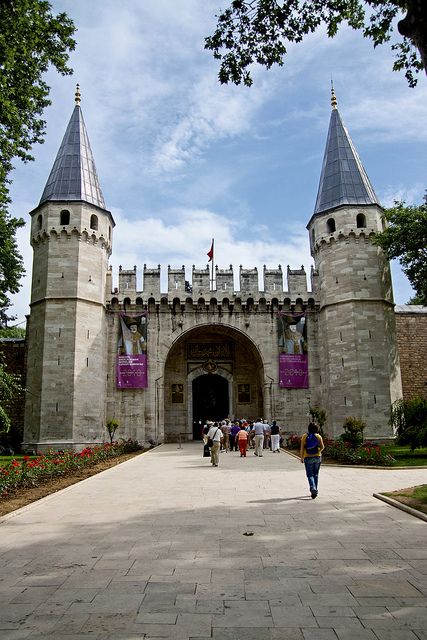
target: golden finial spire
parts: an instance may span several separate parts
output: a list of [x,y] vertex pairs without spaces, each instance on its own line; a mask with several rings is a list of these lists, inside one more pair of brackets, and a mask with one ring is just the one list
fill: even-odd
[[331,80],[331,105],[333,109],[337,109],[337,101],[336,96],[334,91],[334,87],[332,77]]
[[80,105],[81,98],[80,87],[78,83],[76,86],[75,99],[75,101],[76,105]]

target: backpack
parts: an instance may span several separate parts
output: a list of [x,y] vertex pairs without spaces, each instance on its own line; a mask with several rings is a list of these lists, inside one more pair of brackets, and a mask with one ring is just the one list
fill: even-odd
[[313,433],[308,433],[306,439],[305,444],[305,448],[308,455],[315,455],[318,453],[319,447],[319,441],[315,434]]

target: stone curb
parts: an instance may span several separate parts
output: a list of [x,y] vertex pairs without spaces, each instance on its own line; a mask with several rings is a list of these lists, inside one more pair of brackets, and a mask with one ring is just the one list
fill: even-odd
[[409,514],[419,518],[427,522],[427,514],[426,514],[397,501],[389,497],[382,494],[374,493],[372,496],[390,505],[408,513]]

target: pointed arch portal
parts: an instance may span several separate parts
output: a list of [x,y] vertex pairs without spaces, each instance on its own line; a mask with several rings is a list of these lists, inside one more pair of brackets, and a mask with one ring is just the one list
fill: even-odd
[[261,356],[257,347],[249,337],[239,330],[228,326],[206,325],[197,327],[186,332],[172,345],[165,363],[164,378],[164,441],[176,441],[180,437],[190,440],[201,440],[202,430],[206,420],[221,420],[227,417],[232,418],[242,417],[250,419],[264,414],[264,368]]

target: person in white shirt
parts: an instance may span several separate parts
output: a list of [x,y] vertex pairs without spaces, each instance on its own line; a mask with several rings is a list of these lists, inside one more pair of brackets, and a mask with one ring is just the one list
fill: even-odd
[[255,435],[254,438],[255,444],[255,448],[254,455],[261,457],[263,456],[263,447],[265,430],[267,425],[265,425],[260,418],[255,422],[253,431],[254,430]]
[[213,444],[211,448],[211,464],[216,467],[218,467],[219,459],[219,452],[221,444],[223,438],[223,434],[217,422],[215,422],[210,428],[208,432],[207,437],[213,441]]

